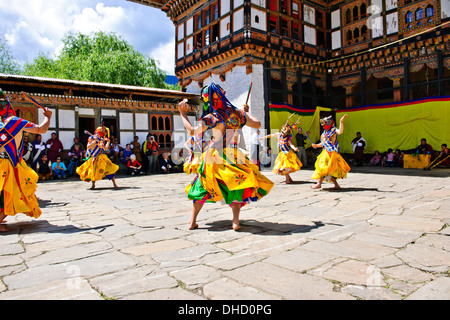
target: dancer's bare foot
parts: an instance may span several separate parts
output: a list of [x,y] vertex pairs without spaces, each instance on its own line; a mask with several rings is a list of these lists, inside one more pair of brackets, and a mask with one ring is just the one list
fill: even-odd
[[240,230],[241,228],[240,224],[238,223],[234,223],[233,221],[232,226],[233,230],[236,231]]
[[92,182],[92,186],[91,186],[90,190],[94,190],[95,188],[95,184],[96,183]]
[[320,189],[321,188],[321,184],[316,184],[313,186],[311,186],[311,189]]
[[198,224],[194,223],[195,224],[190,223],[189,226],[189,230],[193,230],[198,228]]

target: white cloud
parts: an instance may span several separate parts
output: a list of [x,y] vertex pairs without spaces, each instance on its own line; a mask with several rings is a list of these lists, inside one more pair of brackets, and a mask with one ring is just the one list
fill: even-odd
[[159,45],[159,47],[152,51],[150,54],[155,60],[159,61],[159,67],[169,75],[174,75],[175,73],[174,69],[175,63],[175,40],[167,43],[163,43]]
[[93,1],[86,0],[0,0],[0,8],[2,8],[2,22],[0,26],[0,37],[6,39],[12,55],[21,62],[30,61],[36,57],[39,51],[52,55],[56,55],[62,50],[61,40],[67,32],[72,31],[88,34],[98,31],[114,32],[122,36],[137,50],[143,53],[149,53],[161,62],[161,68],[170,74],[173,74],[174,64],[174,26],[168,17],[160,10],[124,0]]

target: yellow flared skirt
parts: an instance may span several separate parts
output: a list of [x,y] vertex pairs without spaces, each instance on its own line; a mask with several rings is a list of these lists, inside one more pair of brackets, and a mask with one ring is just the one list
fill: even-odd
[[323,177],[325,178],[325,181],[330,181],[332,176],[336,179],[342,179],[347,177],[347,173],[351,170],[349,166],[340,154],[334,151],[329,154],[324,148],[320,154],[317,159],[315,163],[315,170],[312,176],[313,179],[319,179]]
[[202,162],[202,153],[193,153],[189,158],[189,160],[184,163],[183,168],[183,169],[186,174],[190,174],[192,173],[196,174],[198,173],[198,169]]
[[210,149],[203,154],[203,160],[198,169],[198,173],[193,182],[186,187],[186,192],[190,200],[212,202],[223,201],[227,204],[240,203],[244,205],[250,202],[254,202],[259,200],[268,194],[273,187],[274,183],[262,174],[260,172],[257,165],[251,163],[244,153],[238,149],[227,147],[222,153],[215,149]]
[[283,175],[289,174],[298,171],[302,166],[302,164],[295,153],[291,150],[286,154],[280,151],[275,161],[275,163],[273,169],[273,173]]
[[42,214],[35,194],[37,187],[38,176],[36,172],[29,167],[22,158],[15,169],[14,167],[9,159],[0,159],[0,186],[1,190],[0,205],[3,208],[6,215],[13,216],[19,213],[23,213],[31,217],[37,218]]
[[104,154],[99,154],[95,159],[95,160],[91,157],[80,166],[78,167],[76,171],[79,175],[81,180],[86,181],[96,181],[101,180],[106,177],[112,179],[119,168],[119,166],[111,162],[111,160]]

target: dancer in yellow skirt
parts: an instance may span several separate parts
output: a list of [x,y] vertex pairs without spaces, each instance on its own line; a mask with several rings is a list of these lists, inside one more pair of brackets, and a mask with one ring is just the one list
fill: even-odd
[[[198,167],[199,167],[202,161],[202,155],[206,144],[203,138],[203,134],[198,134],[192,136],[185,144],[186,149],[188,149],[190,153],[188,160],[184,163],[183,167],[184,173],[189,174],[193,173],[197,174]],[[188,144],[191,144],[190,148],[189,149]]]
[[110,142],[106,128],[102,125],[95,130],[94,134],[89,137],[87,147],[87,156],[90,158],[82,164],[76,171],[79,175],[81,180],[88,182],[92,182],[91,190],[95,189],[95,182],[106,177],[113,182],[114,188],[118,188],[118,187],[115,181],[115,174],[119,168],[116,164],[113,164],[109,158],[103,152],[108,149]]
[[180,103],[179,108],[185,128],[191,136],[195,134],[202,134],[208,127],[212,129],[213,141],[209,148],[203,153],[201,165],[198,169],[198,173],[193,182],[185,188],[189,199],[193,200],[192,216],[189,225],[189,229],[194,229],[198,227],[196,220],[199,213],[205,202],[212,202],[223,201],[231,207],[233,213],[232,226],[234,230],[240,230],[239,218],[241,207],[250,202],[257,201],[267,195],[273,186],[273,182],[260,173],[257,165],[251,163],[244,153],[237,148],[230,147],[230,143],[234,136],[235,131],[246,125],[257,129],[261,126],[260,122],[248,112],[248,106],[244,106],[244,111],[233,106],[225,96],[225,91],[213,82],[212,84],[202,89],[201,94],[203,102],[203,112],[199,126],[194,129],[187,116],[188,107],[185,99]]
[[[43,108],[45,118],[42,123],[38,125],[23,119],[16,117],[8,98],[0,88],[0,193],[0,223],[2,223],[6,216],[14,216],[18,213],[23,213],[31,217],[38,218],[41,213],[35,193],[37,186],[38,177],[37,173],[28,166],[22,158],[23,144],[22,139],[23,131],[35,134],[41,134],[46,132],[50,124],[50,120],[52,113],[48,108]],[[4,225],[0,225],[0,231],[6,231],[9,229]]]
[[343,123],[347,115],[345,115],[341,118],[339,130],[334,126],[334,122],[331,116],[320,120],[320,122],[324,129],[320,139],[321,143],[311,145],[315,148],[323,148],[315,163],[315,171],[312,178],[318,180],[317,184],[312,187],[314,189],[320,189],[323,181],[331,181],[334,185],[334,189],[341,189],[336,180],[346,178],[347,174],[350,170],[350,168],[346,162],[339,153],[339,146],[337,136],[343,133],[344,128]]
[[[279,153],[276,159],[274,164],[273,173],[285,176],[285,183],[288,184],[292,183],[292,179],[290,176],[291,173],[298,171],[302,167],[302,163],[298,158],[296,153],[299,149],[292,144],[292,126],[287,122],[282,128],[281,132],[274,133],[261,138],[260,140],[272,137],[278,137],[278,145]],[[295,153],[291,150],[295,150]]]

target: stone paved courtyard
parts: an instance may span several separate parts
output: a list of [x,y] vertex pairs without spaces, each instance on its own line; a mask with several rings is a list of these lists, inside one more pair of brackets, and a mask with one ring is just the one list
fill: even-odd
[[270,194],[261,201],[244,207],[241,214],[242,229],[238,232],[231,230],[231,208],[218,204],[206,204],[199,216],[199,230],[187,230],[192,204],[185,196],[184,188],[194,177],[181,174],[132,177],[118,177],[119,190],[112,189],[112,184],[106,180],[97,183],[98,190],[88,190],[90,184],[74,179],[69,181],[40,183],[37,191],[43,213],[37,220],[21,215],[7,219],[10,231],[1,234],[0,263],[0,299],[221,299],[230,300],[239,299],[270,300],[277,299],[450,299],[450,178],[450,170],[438,169],[428,172],[422,170],[383,168],[371,169],[361,168],[350,172],[347,179],[340,182],[343,190],[333,191],[327,183],[322,190],[312,190],[311,169],[293,173],[294,185],[280,184],[284,178],[275,176],[269,171],[263,172],[276,183]]

